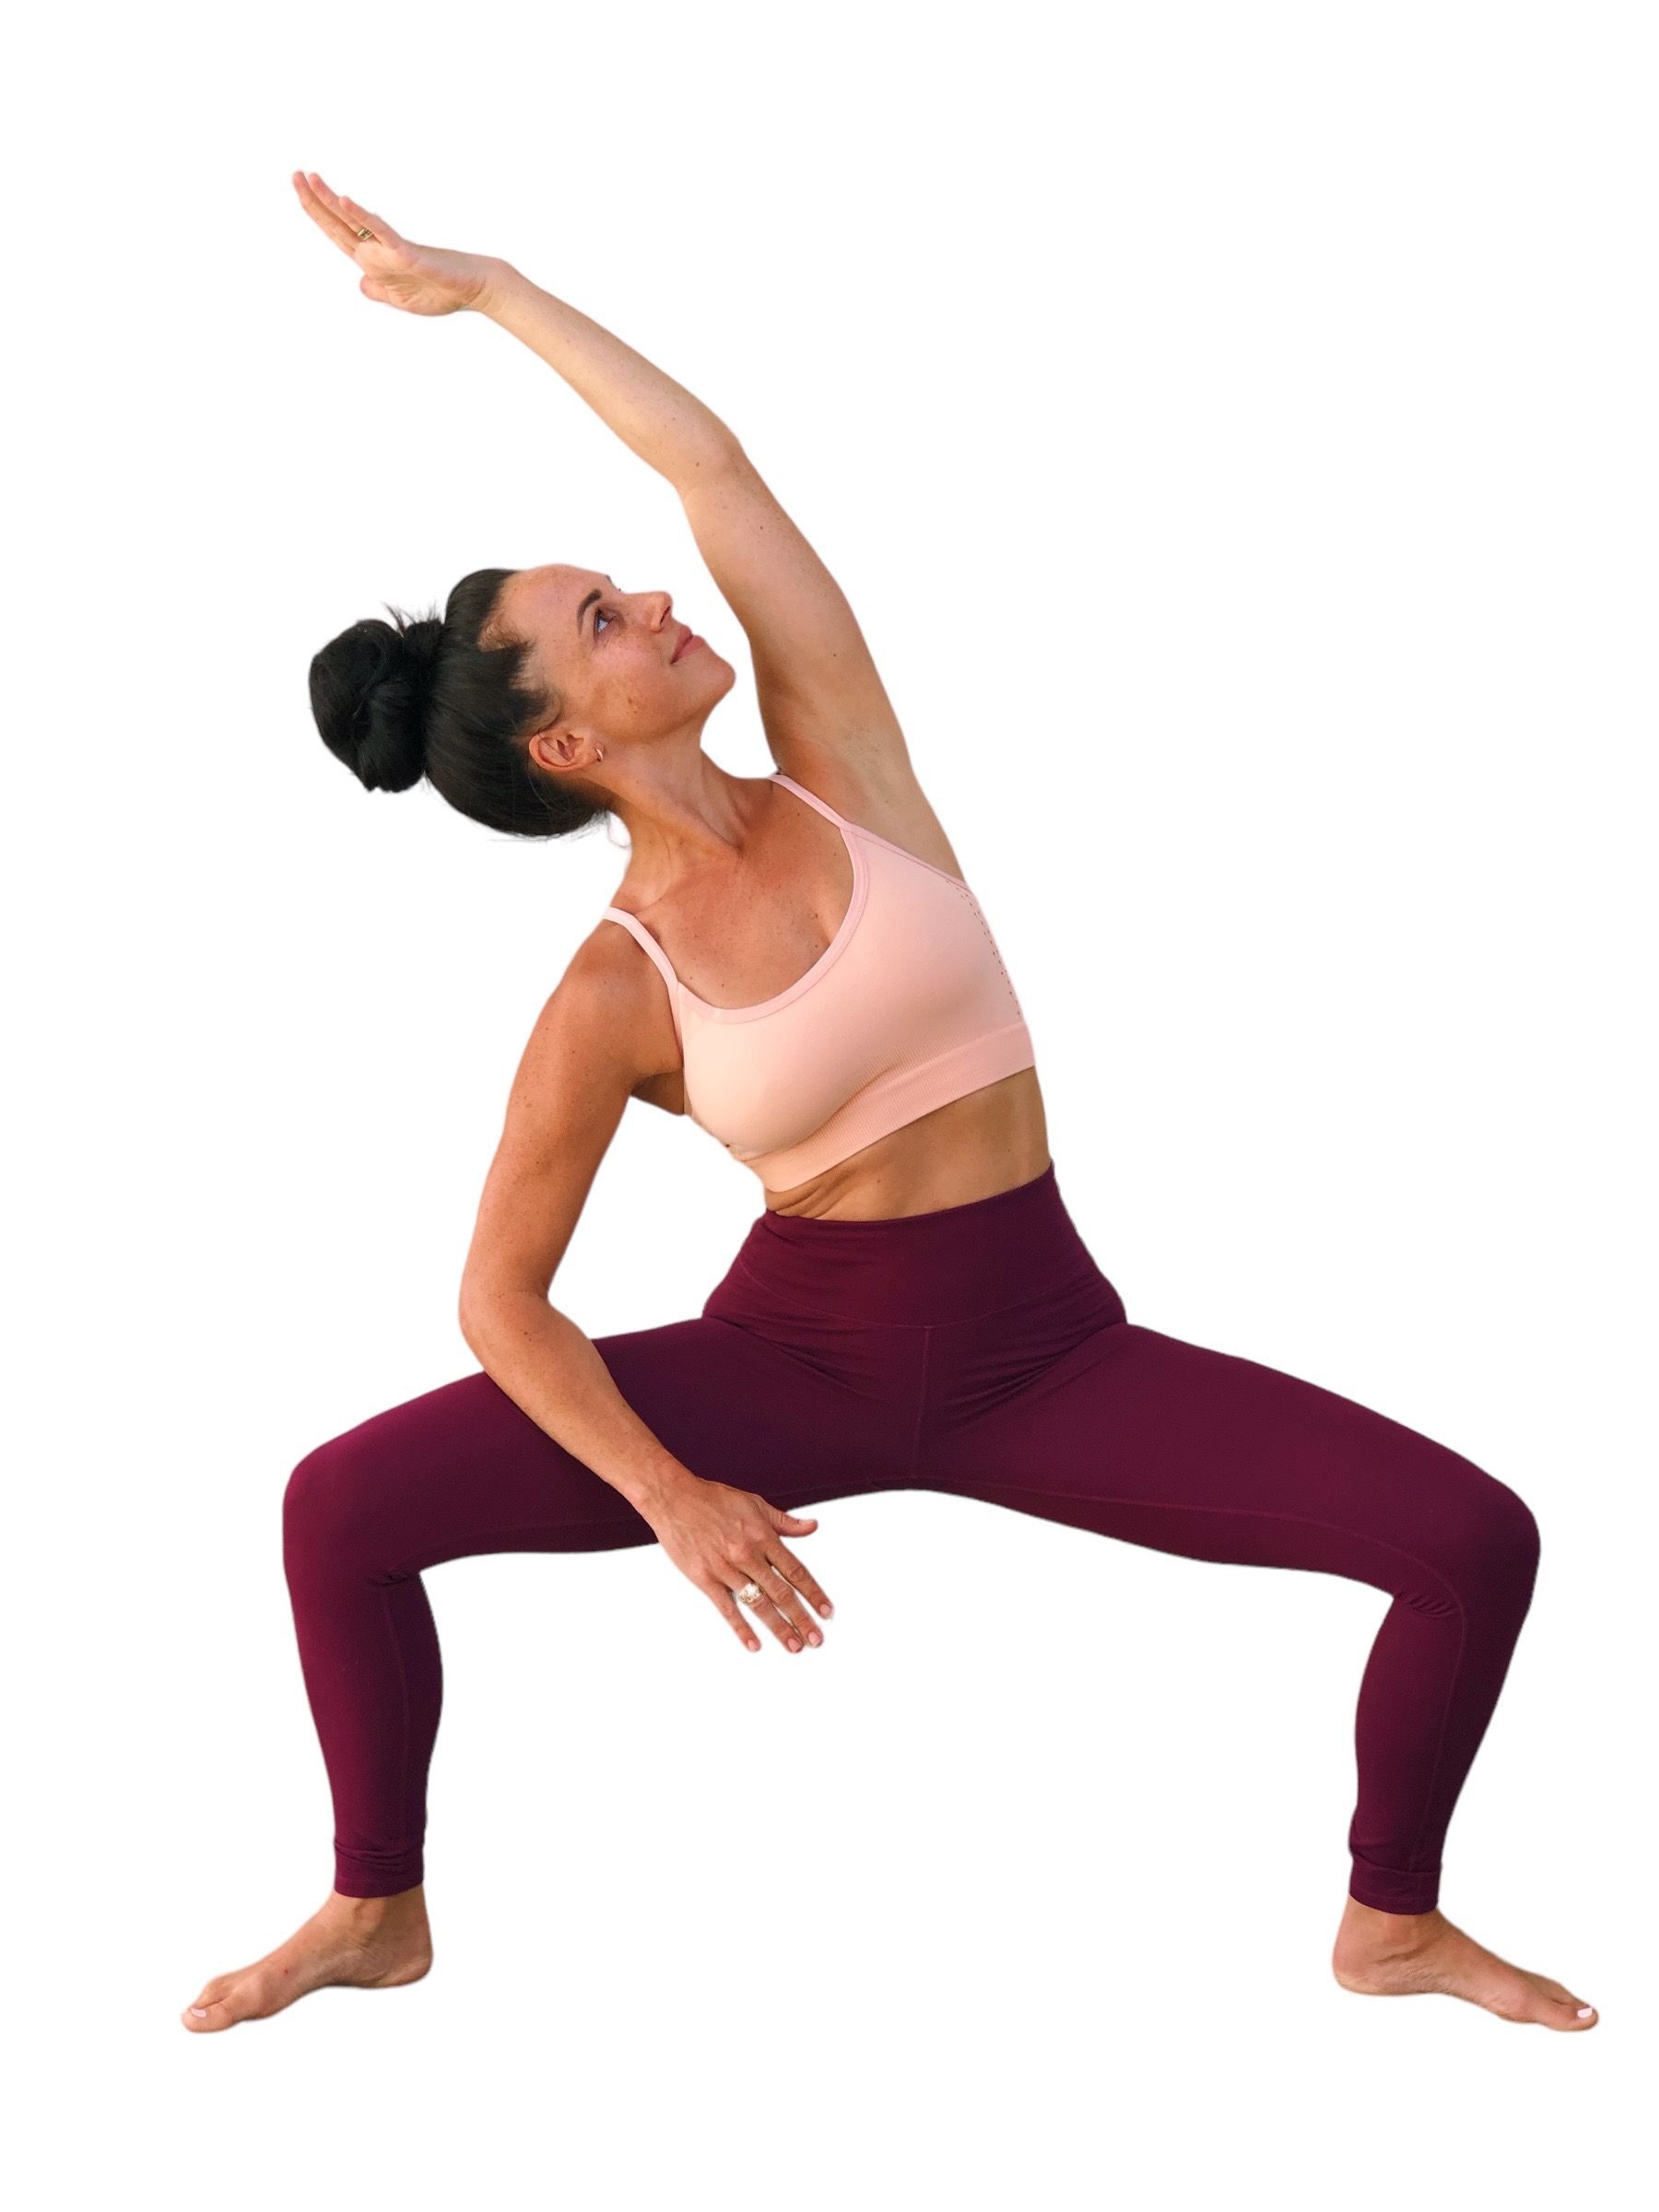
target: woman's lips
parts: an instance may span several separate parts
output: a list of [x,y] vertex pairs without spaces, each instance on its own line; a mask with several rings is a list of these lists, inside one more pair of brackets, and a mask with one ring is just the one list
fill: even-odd
[[672,662],[677,663],[678,659],[705,643],[699,634],[690,632],[672,657]]

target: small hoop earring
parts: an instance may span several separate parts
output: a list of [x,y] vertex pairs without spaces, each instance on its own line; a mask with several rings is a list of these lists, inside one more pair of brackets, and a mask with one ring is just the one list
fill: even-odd
[[603,747],[596,747],[595,752],[596,761],[603,761],[605,755]]

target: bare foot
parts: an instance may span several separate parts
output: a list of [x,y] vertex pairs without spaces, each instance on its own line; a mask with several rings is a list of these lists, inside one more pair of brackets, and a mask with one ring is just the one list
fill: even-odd
[[1594,2027],[1599,2016],[1557,1981],[1515,1967],[1478,1944],[1437,1911],[1418,1914],[1394,1914],[1367,1906],[1348,1897],[1332,1958],[1333,1972],[1343,1988],[1362,1994],[1394,1994],[1441,1993],[1465,1999],[1512,2021],[1571,2031]]
[[433,1957],[422,1885],[387,1898],[362,1899],[332,1892],[324,1906],[286,1942],[254,1964],[212,1978],[180,2018],[194,2032],[208,2032],[276,2013],[313,1990],[326,1986],[390,1987],[416,1981],[426,1973]]

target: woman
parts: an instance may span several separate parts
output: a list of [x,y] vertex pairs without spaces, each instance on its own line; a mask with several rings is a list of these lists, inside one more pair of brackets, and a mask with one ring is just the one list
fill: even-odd
[[[480,1371],[369,1419],[307,1455],[284,1496],[285,1571],[335,1805],[335,1888],[318,1913],[267,1959],[210,1982],[182,2018],[199,2032],[269,2013],[324,1983],[390,1986],[422,1975],[431,1958],[422,1884],[426,1773],[441,1706],[439,1647],[419,1571],[462,1555],[659,1544],[755,1653],[764,1630],[793,1653],[820,1642],[830,1602],[791,1543],[817,1527],[804,1503],[901,1486],[972,1496],[1170,1553],[1344,1574],[1393,1594],[1360,1686],[1348,1887],[1332,1960],[1339,1983],[1362,1993],[1446,1992],[1511,2019],[1576,2031],[1596,2017],[1558,1982],[1509,1966],[1438,1911],[1442,1841],[1531,1601],[1539,1535],[1523,1500],[1465,1458],[1335,1394],[1133,1324],[1070,1220],[1054,1179],[1030,1034],[986,922],[913,772],[903,737],[847,602],[718,417],[616,338],[498,260],[415,246],[311,174],[294,174],[305,212],[359,266],[365,296],[418,315],[478,311],[531,346],[679,493],[705,562],[747,635],[775,776],[734,778],[700,750],[704,725],[735,682],[733,666],[676,618],[666,592],[623,592],[609,574],[562,566],[469,574],[436,619],[359,622],[317,654],[311,693],[322,735],[371,789],[406,789],[424,775],[459,809],[499,830],[554,838],[613,813],[631,841],[625,876],[537,1019],[515,1080],[465,1271],[460,1319]],[[630,1096],[694,1119],[759,1175],[765,1204],[699,1317],[591,1341],[547,1298],[588,1190]]]

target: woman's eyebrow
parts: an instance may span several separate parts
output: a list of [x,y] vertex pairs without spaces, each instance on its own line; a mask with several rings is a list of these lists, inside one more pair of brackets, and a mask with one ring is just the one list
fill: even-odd
[[[596,590],[584,597],[577,611],[576,623],[580,635],[583,627],[583,619],[586,610],[601,594]],[[606,579],[615,588],[614,579],[607,574]]]

